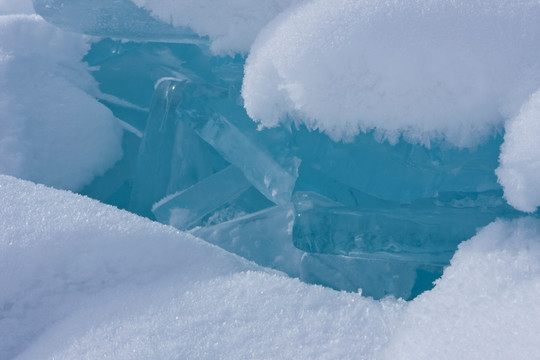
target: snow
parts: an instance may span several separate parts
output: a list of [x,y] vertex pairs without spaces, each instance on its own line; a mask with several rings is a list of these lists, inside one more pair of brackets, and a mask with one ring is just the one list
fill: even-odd
[[[80,61],[89,49],[88,38],[60,30],[47,23],[38,15],[0,15],[0,123],[0,173],[19,177],[61,188],[79,190],[96,176],[102,174],[121,157],[121,130],[117,121],[110,111],[88,93],[96,92],[97,85],[89,73],[89,67]],[[23,11],[22,7],[12,6],[13,2],[4,4],[2,10]]]
[[538,357],[539,332],[540,306],[538,300],[540,292],[540,223],[537,219],[525,218],[511,222],[498,220],[480,231],[476,237],[461,244],[451,263],[433,290],[424,294],[412,301],[391,344],[386,350],[386,359],[404,358],[401,354],[406,354],[408,359],[532,359]]
[[395,0],[382,2],[378,0],[338,0],[334,1],[312,0],[286,11],[261,31],[251,50],[247,61],[242,92],[248,114],[263,126],[272,127],[294,120],[325,133],[335,140],[350,140],[360,132],[374,131],[376,136],[394,143],[402,136],[406,141],[428,145],[433,141],[445,140],[458,147],[475,146],[502,129],[504,119],[516,115],[521,105],[540,83],[540,68],[537,60],[540,55],[540,2],[497,0],[488,3],[482,0],[461,1],[439,0]]
[[375,301],[355,293],[338,292],[318,286],[313,286],[257,266],[184,233],[80,196],[6,176],[0,176],[0,350],[7,358],[28,359],[91,359],[109,357],[117,359],[232,359],[267,358],[376,359],[535,358],[540,337],[539,318],[540,310],[540,220],[529,218],[507,221],[499,220],[483,229],[472,239],[463,243],[434,289],[407,303],[391,298]]
[[523,106],[518,116],[508,121],[505,125],[505,133],[504,142],[501,148],[500,165],[496,172],[500,182],[504,189],[504,195],[509,204],[522,211],[534,212],[540,204],[540,189],[538,185],[540,178],[540,147],[537,142],[540,137],[540,89]]
[[34,14],[34,9],[31,0],[15,0],[17,1],[9,0],[0,0],[0,15],[9,14]]
[[167,23],[171,23],[176,26],[189,27],[201,36],[208,36],[211,41],[211,50],[215,53],[221,55],[239,53],[246,54],[258,33],[266,24],[281,12],[292,4],[299,2],[298,0],[202,0],[195,1],[188,0],[131,0],[137,5],[151,11],[152,15]]

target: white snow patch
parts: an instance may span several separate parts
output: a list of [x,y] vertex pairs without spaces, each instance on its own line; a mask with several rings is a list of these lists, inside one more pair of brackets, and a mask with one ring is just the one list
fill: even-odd
[[78,190],[98,175],[102,174],[121,157],[121,130],[112,112],[87,93],[96,92],[97,85],[89,73],[88,66],[80,61],[89,49],[87,37],[63,31],[47,23],[38,15],[0,15],[0,173],[19,177],[61,188]]
[[252,118],[267,127],[277,126],[291,117],[306,124],[309,129],[318,129],[336,140],[351,140],[357,133],[374,130],[377,136],[395,143],[402,135],[407,141],[429,145],[431,141],[444,139],[459,147],[474,146],[501,129],[505,118],[514,116],[523,102],[540,85],[540,5],[539,1],[481,0],[458,1],[444,0],[361,0],[313,0],[289,10],[272,22],[260,33],[247,60],[243,89],[246,110]]
[[522,108],[519,115],[506,123],[504,142],[501,148],[500,165],[496,172],[500,182],[504,189],[504,195],[509,204],[520,210],[533,213],[540,204],[540,108],[540,89],[530,99]]
[[35,12],[33,7],[32,0],[0,0],[0,15],[11,14],[34,14]]

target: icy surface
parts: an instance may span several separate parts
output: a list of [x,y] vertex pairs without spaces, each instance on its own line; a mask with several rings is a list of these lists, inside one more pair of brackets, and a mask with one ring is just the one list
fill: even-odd
[[328,1],[314,0],[286,11],[260,33],[248,56],[243,87],[243,95],[248,114],[265,126],[275,126],[292,118],[305,124],[310,129],[318,129],[336,140],[351,140],[357,133],[373,130],[377,136],[395,143],[401,135],[408,141],[429,145],[432,141],[444,139],[459,147],[476,145],[502,128],[504,119],[517,113],[521,105],[540,83],[540,67],[537,60],[540,56],[540,6],[539,2],[496,0],[488,3],[482,0],[462,1],[422,1],[400,0],[383,2],[378,0],[353,1],[349,0]]
[[501,148],[500,166],[497,170],[497,174],[504,189],[504,195],[509,204],[522,211],[534,212],[540,204],[540,189],[538,185],[540,180],[540,147],[538,141],[540,137],[540,91],[537,91],[522,108],[518,116],[508,121],[505,126],[505,133],[504,142]]
[[[122,153],[120,145],[121,131],[112,112],[87,93],[96,88],[95,80],[90,76],[88,66],[80,61],[89,48],[88,39],[80,35],[65,32],[47,23],[37,15],[0,15],[0,121],[0,173],[12,175],[61,188],[79,190],[96,176],[103,173],[121,157]],[[24,10],[12,6],[11,11]]]
[[390,299],[375,301],[354,293],[338,292],[268,272],[190,236],[86,198],[0,175],[0,335],[0,351],[6,358],[29,359],[75,359],[111,357],[118,359],[283,358],[422,359],[488,358],[492,359],[531,358],[536,357],[540,331],[537,320],[540,316],[540,221],[529,218],[512,221],[498,221],[481,230],[472,240],[463,243],[434,289],[407,303]]

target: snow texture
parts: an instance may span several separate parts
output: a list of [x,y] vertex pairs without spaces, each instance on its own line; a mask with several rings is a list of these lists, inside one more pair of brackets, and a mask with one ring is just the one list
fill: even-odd
[[537,300],[540,295],[540,221],[528,218],[511,221],[497,221],[480,231],[477,236],[462,245],[434,289],[407,303],[389,298],[377,301],[352,293],[338,292],[318,286],[311,286],[258,267],[188,235],[77,195],[0,175],[0,353],[7,358],[28,359],[92,359],[108,357],[118,359],[239,359],[262,358],[378,359],[535,358],[540,340],[540,305]]
[[211,41],[211,49],[214,53],[222,55],[238,53],[247,54],[255,38],[261,29],[277,15],[292,4],[299,2],[299,0],[202,0],[195,1],[189,0],[131,0],[136,4],[151,11],[152,15],[166,22],[176,26],[189,27],[201,36],[208,36]]
[[333,140],[350,140],[360,132],[374,131],[376,136],[394,143],[402,136],[406,141],[428,145],[433,141],[445,140],[458,147],[474,146],[502,129],[504,119],[515,116],[521,105],[540,83],[540,5],[537,1],[499,0],[487,2],[483,0],[456,1],[450,0],[361,0],[314,0],[292,8],[270,23],[259,35],[252,48],[246,64],[243,93],[248,114],[263,126],[273,127],[292,118],[329,135]]
[[500,182],[504,189],[504,195],[509,204],[522,211],[534,212],[540,204],[540,155],[539,141],[540,137],[540,90],[531,96],[530,100],[523,106],[519,115],[506,123],[504,142],[501,148],[500,165],[496,172]]
[[[76,190],[80,189],[98,175],[102,174],[121,157],[121,130],[112,112],[87,93],[96,92],[97,85],[89,73],[89,67],[80,61],[89,49],[88,39],[83,36],[62,31],[47,23],[38,15],[0,15],[0,134],[0,173],[19,177],[61,188]],[[27,7],[14,6],[15,2],[2,3],[1,11],[24,11]]]
[[35,14],[34,9],[32,4],[32,0],[0,0],[0,15],[9,14]]

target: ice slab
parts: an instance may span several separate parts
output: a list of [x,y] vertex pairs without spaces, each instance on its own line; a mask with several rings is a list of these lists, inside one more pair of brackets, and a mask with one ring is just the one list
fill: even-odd
[[163,223],[171,225],[179,229],[186,230],[200,224],[201,220],[221,207],[229,202],[231,202],[244,192],[249,189],[251,185],[240,170],[231,164],[230,166],[202,180],[196,184],[184,190],[166,197],[153,205],[152,210],[157,220]]
[[487,225],[498,216],[515,217],[520,215],[501,200],[500,194],[461,194],[461,199],[456,199],[455,195],[446,200],[442,196],[438,199],[423,201],[406,205],[388,204],[383,207],[366,207],[361,204],[356,207],[345,206],[315,193],[305,192],[297,192],[294,196],[296,216],[293,229],[295,246],[306,252],[343,255],[412,262],[437,265],[445,265],[449,260],[460,243],[475,234],[477,228]]
[[305,253],[301,260],[301,273],[300,278],[307,283],[323,285],[338,290],[353,292],[360,291],[362,295],[377,299],[381,299],[387,296],[392,296],[408,300],[433,287],[433,282],[443,274],[443,265],[426,265],[387,256],[379,258],[370,254],[363,256],[351,256],[314,253]]
[[268,208],[233,220],[212,226],[203,227],[194,229],[191,233],[211,243],[219,246],[229,251],[251,260],[260,265],[273,268],[284,272],[291,276],[296,277],[300,276],[300,260],[303,252],[294,247],[292,240],[292,225],[294,221],[294,212],[291,203]]
[[226,166],[225,162],[188,127],[178,120],[175,110],[181,101],[184,93],[185,81],[165,78],[157,83],[149,113],[146,127],[138,154],[137,165],[130,204],[130,209],[140,214],[152,216],[151,211],[152,205],[166,196],[188,188],[203,179]]
[[[196,95],[195,105],[191,100],[188,104],[181,104],[177,109],[177,114],[181,120],[190,126],[200,137],[214,148],[223,158],[243,171],[244,175],[250,182],[255,187],[270,200],[278,204],[283,204],[290,201],[297,176],[300,163],[299,158],[290,158],[286,166],[282,166],[269,154],[259,147],[256,143],[241,132],[239,128],[229,121],[225,116],[205,107],[208,106],[200,101],[201,95]],[[196,94],[202,90],[206,95],[202,98],[213,97],[224,97],[219,89],[206,88],[194,89],[190,92]]]

